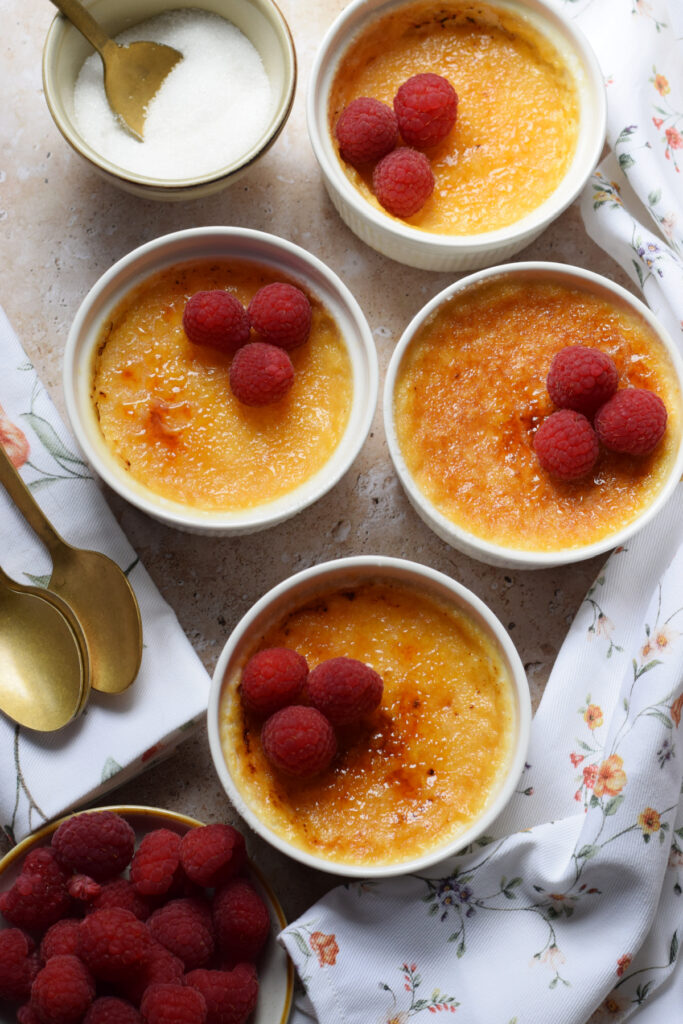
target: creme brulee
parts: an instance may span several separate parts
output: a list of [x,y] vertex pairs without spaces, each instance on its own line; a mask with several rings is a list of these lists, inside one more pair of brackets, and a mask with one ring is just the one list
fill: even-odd
[[[454,294],[416,332],[403,355],[394,386],[393,413],[398,444],[408,472],[428,501],[447,519],[474,536],[508,548],[549,552],[591,544],[627,526],[652,502],[672,472],[681,441],[681,395],[676,371],[666,348],[646,321],[626,306],[581,289],[553,282],[492,278]],[[602,451],[592,475],[572,482],[559,481],[541,469],[532,447],[537,426],[555,409],[546,391],[546,377],[554,354],[568,345],[589,345],[611,355],[619,371],[619,387],[645,388],[657,392],[668,408],[667,432],[651,455],[638,457]]]
[[[400,582],[379,580],[329,591],[294,608],[266,630],[257,647],[246,651],[223,685],[219,716],[222,749],[232,778],[247,805],[278,836],[304,851],[341,865],[389,866],[407,862],[452,841],[478,817],[494,797],[509,766],[518,721],[511,674],[497,646],[467,612],[448,602]],[[381,706],[361,723],[338,728],[339,752],[331,768],[317,778],[295,781],[275,770],[266,759],[259,740],[261,722],[244,712],[239,695],[240,669],[257,648],[285,645],[305,655],[311,668],[327,658],[343,655],[363,660],[381,674],[384,684]]]
[[199,290],[228,289],[246,306],[260,286],[285,279],[281,273],[247,262],[202,261],[173,267],[151,277],[129,294],[111,316],[97,344],[93,373],[92,398],[106,444],[135,481],[161,497],[199,510],[234,511],[260,506],[296,489],[322,468],[340,442],[349,420],[353,389],[350,357],[334,317],[314,295],[309,294],[313,312],[310,339],[290,353],[294,368],[294,384],[286,397],[266,407],[249,407],[237,401],[229,386],[230,357],[210,348],[191,344],[182,327],[183,310],[189,297]]
[[[457,123],[443,142],[427,151],[435,178],[434,192],[420,211],[405,221],[421,231],[454,235],[475,234],[505,228],[538,208],[556,189],[568,171],[576,149],[580,110],[577,61],[559,49],[530,17],[510,7],[464,0],[425,1],[398,6],[364,28],[343,54],[330,91],[329,124],[333,138],[336,119],[347,104],[357,97],[369,96],[391,105],[401,82],[418,73],[431,72],[447,77],[458,96]],[[340,159],[346,174],[366,200],[382,210],[371,191],[372,166],[358,171]]]

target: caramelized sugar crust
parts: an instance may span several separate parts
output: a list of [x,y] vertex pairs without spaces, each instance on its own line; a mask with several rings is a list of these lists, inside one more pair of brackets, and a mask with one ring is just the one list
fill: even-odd
[[[511,679],[496,646],[472,618],[454,606],[404,584],[377,582],[327,593],[297,608],[266,631],[257,648],[287,645],[305,655],[311,668],[328,658],[345,654],[366,662],[383,676],[384,690],[380,708],[360,724],[337,729],[340,751],[331,771],[311,781],[290,780],[269,766],[259,742],[260,722],[243,711],[239,697],[239,670],[224,682],[220,716],[222,744],[228,766],[245,801],[278,835],[305,851],[341,864],[388,865],[405,862],[454,838],[479,815],[497,789],[508,761],[517,717]],[[245,651],[241,664],[255,651]]]
[[104,440],[133,478],[159,496],[194,508],[213,511],[245,510],[283,496],[307,480],[325,464],[338,444],[347,425],[352,399],[352,374],[349,356],[334,317],[314,295],[308,294],[314,311],[310,340],[290,353],[295,370],[294,384],[288,395],[273,405],[258,408],[244,406],[232,395],[228,380],[230,357],[210,348],[190,344],[181,325],[187,298],[199,290],[228,289],[246,305],[261,286],[285,278],[267,267],[249,263],[201,261],[164,270],[143,283],[119,305],[102,332],[94,361],[92,396]]
[[[394,413],[398,442],[408,470],[420,491],[449,520],[478,537],[497,544],[525,550],[554,551],[593,543],[632,522],[660,491],[675,460],[681,437],[681,397],[673,365],[664,347],[646,322],[629,310],[590,293],[552,283],[508,282],[492,279],[453,297],[420,329],[407,350],[397,376],[394,398]],[[553,355],[566,345],[589,345],[605,351],[616,361],[620,387],[648,388],[658,393],[668,408],[668,424],[664,438],[650,456],[637,458],[603,451],[592,475],[570,483],[557,481],[540,468],[532,447],[535,430],[554,409],[544,385]]]
[[[337,118],[347,104],[359,96],[371,96],[390,105],[402,81],[421,72],[439,73],[450,81],[459,97],[457,123],[443,142],[427,151],[437,182],[431,199],[406,223],[423,231],[456,235],[476,234],[509,226],[537,208],[552,194],[568,170],[576,148],[579,117],[577,84],[564,56],[529,20],[511,10],[467,0],[413,3],[381,17],[360,33],[342,57],[330,92],[329,123],[332,136]],[[341,161],[348,178],[370,203],[381,210],[371,190],[372,167],[358,171]]]

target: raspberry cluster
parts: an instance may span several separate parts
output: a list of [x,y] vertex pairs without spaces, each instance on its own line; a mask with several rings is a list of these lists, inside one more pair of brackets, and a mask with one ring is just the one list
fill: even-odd
[[269,910],[248,876],[245,840],[239,831],[224,823],[193,828],[182,836],[167,828],[149,830],[135,850],[135,833],[126,820],[110,810],[78,813],[62,823],[53,835],[51,845],[29,852],[12,887],[0,894],[0,910],[10,927],[0,931],[0,1008],[13,1006],[19,1024],[245,1024],[258,999],[257,962],[270,934]]
[[381,701],[384,686],[381,676],[365,663],[351,657],[336,657],[325,660],[309,671],[307,660],[300,653],[286,647],[264,648],[252,656],[245,665],[241,675],[240,696],[245,710],[265,720],[261,729],[261,744],[266,757],[280,771],[292,777],[310,778],[330,768],[337,752],[338,742],[335,727],[353,724],[376,709]]
[[458,97],[450,82],[442,76],[429,72],[414,75],[401,84],[390,106],[372,97],[360,97],[350,102],[341,113],[335,125],[335,133],[341,158],[358,169],[375,163],[372,175],[372,189],[379,203],[390,213],[399,218],[408,218],[420,210],[432,194],[435,183],[430,161],[422,150],[432,148],[442,142],[454,126],[457,116]]
[[653,451],[665,433],[667,413],[663,400],[651,390],[636,388],[618,388],[618,370],[611,357],[600,350],[583,346],[567,346],[559,351],[552,360],[546,383],[548,392],[557,409],[539,427],[534,437],[534,450],[543,469],[562,481],[577,480],[591,472],[599,458],[601,444],[608,450],[633,456],[646,455]]
[[[192,344],[211,347],[233,357],[229,373],[230,387],[239,401],[247,406],[264,406],[279,401],[292,387],[295,371],[288,352],[305,343],[310,335],[312,320],[312,306],[305,293],[295,285],[285,282],[273,282],[257,290],[246,309],[233,293],[220,289],[196,292],[187,302],[183,314],[183,329]],[[252,330],[257,340],[251,340]]]

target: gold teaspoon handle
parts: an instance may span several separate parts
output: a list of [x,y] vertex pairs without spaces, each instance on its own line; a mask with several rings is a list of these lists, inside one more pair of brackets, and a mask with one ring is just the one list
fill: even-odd
[[49,521],[24,482],[18,471],[10,459],[0,442],[0,481],[27,522],[51,552],[59,545],[65,543]]
[[85,7],[77,0],[50,0],[85,37],[101,55],[106,47],[116,45],[113,41],[104,31]]

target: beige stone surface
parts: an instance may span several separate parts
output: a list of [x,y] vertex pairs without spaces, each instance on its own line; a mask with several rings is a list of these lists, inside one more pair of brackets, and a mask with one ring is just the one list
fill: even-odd
[[[168,231],[199,225],[244,225],[281,235],[313,252],[339,274],[362,306],[376,341],[382,376],[397,338],[413,314],[455,276],[410,270],[371,251],[343,226],[327,196],[307,137],[305,102],[310,67],[321,35],[345,4],[340,0],[279,0],[294,37],[300,63],[296,101],[285,131],[263,160],[235,187],[208,199],[169,205],[136,199],[105,183],[70,149],[53,124],[42,93],[40,49],[55,10],[47,0],[0,0],[2,27],[0,74],[2,154],[0,158],[0,301],[61,412],[61,357],[70,321],[89,287],[111,264],[134,247]],[[378,406],[372,432],[358,460],[334,490],[294,520],[254,537],[219,540],[186,535],[159,525],[108,492],[113,511],[210,673],[234,624],[260,595],[289,574],[319,561],[358,553],[395,555],[417,560],[452,575],[486,601],[506,626],[526,666],[535,704],[569,624],[599,565],[594,561],[536,573],[487,568],[449,548],[423,525],[406,500],[389,459]],[[238,820],[215,776],[204,731],[184,743],[174,756],[113,793],[107,802],[148,804],[174,809],[207,821]],[[630,287],[627,277],[587,236],[575,205],[517,258],[554,260],[588,267]],[[290,920],[336,881],[332,875],[315,875],[249,834],[251,855],[268,872]]]

